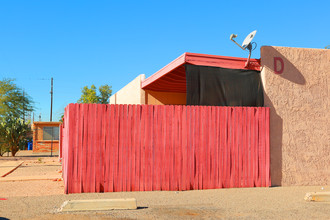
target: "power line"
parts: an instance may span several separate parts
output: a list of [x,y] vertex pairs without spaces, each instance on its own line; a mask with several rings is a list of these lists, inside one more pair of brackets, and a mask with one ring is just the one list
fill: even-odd
[[25,77],[21,78],[23,77],[16,78],[18,77],[6,76],[1,76],[4,78],[12,78],[10,79],[14,78],[12,79],[27,80],[35,80],[46,81],[52,79],[50,78],[39,78]]

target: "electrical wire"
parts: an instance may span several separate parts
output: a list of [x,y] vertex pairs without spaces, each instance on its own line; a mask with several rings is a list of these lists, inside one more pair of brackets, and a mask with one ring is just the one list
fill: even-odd
[[251,51],[255,50],[257,46],[257,43],[255,42],[250,43],[253,44],[251,45],[255,44],[255,46]]

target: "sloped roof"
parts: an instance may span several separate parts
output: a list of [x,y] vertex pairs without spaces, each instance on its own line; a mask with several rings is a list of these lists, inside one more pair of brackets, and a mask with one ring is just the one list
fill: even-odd
[[185,64],[199,65],[204,66],[209,66],[226,68],[235,69],[241,69],[260,70],[260,59],[251,59],[248,67],[246,69],[245,65],[247,58],[230,57],[224,56],[202,54],[192,53],[184,53],[176,59],[149,77],[144,80],[141,85],[142,89],[157,91],[166,92],[173,92],[186,93],[186,87]]

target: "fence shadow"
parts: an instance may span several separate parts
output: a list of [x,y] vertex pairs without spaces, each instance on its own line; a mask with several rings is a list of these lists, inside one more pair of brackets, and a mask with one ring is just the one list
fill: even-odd
[[277,114],[272,102],[269,98],[265,92],[264,94],[264,98],[265,106],[270,107],[270,165],[271,185],[274,186],[281,186],[282,180],[282,166],[283,162],[282,153],[282,149],[283,127],[283,119]]

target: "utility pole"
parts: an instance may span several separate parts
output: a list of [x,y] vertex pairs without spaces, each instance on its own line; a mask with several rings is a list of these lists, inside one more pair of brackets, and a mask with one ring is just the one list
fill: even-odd
[[51,102],[50,117],[50,121],[52,121],[52,115],[53,101],[53,76],[51,79],[51,92],[50,90],[51,98]]

